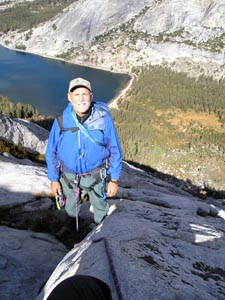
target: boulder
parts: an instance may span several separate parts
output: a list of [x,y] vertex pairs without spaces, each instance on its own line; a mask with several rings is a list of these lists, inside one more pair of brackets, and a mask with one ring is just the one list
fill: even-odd
[[49,132],[45,129],[36,124],[30,122],[22,119],[13,119],[6,116],[0,113],[0,138],[9,141],[10,143],[23,146],[26,149],[31,152],[35,152],[37,153],[44,154],[47,143]]

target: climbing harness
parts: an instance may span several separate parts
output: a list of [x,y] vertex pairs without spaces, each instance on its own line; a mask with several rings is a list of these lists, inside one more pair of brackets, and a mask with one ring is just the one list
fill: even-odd
[[[97,168],[90,173],[79,175],[81,177],[91,176],[96,179],[95,180],[92,185],[88,187],[82,186],[80,184],[81,189],[87,191],[85,192],[89,192],[93,191],[94,192],[96,196],[100,197],[105,201],[107,197],[107,162],[104,166]],[[99,195],[94,188],[100,181],[101,183],[101,191]]]
[[[69,189],[73,190],[74,199],[75,205],[76,230],[79,231],[79,226],[78,205],[78,201],[80,198],[82,190],[83,191],[88,192],[86,193],[93,191],[99,198],[100,196],[103,201],[106,201],[107,195],[107,168],[108,162],[106,161],[107,162],[103,165],[95,169],[89,173],[79,174],[71,173],[73,172],[69,172],[67,173],[74,174],[74,181],[70,181],[64,172],[68,171],[62,166],[61,167],[61,172],[62,170],[61,176],[68,187]],[[87,176],[91,176],[95,179],[93,183],[88,187],[87,187],[80,185],[80,181],[81,177],[89,177]],[[99,194],[95,191],[95,187],[100,181],[101,183],[101,193]],[[58,196],[56,199],[56,205],[59,210],[60,204],[59,205],[60,200],[62,201],[63,197],[62,199]],[[65,204],[64,202],[64,206],[60,206],[64,208]],[[64,201],[65,203],[65,198]]]

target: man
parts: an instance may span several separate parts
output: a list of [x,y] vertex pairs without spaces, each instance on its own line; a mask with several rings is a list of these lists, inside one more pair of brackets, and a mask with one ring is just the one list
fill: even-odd
[[[46,153],[46,159],[48,170],[48,177],[51,182],[51,189],[54,196],[64,194],[66,198],[65,208],[69,216],[78,218],[81,200],[81,190],[87,191],[93,209],[95,223],[99,224],[107,214],[109,207],[106,197],[112,197],[118,192],[118,181],[121,173],[122,159],[122,153],[120,144],[116,129],[106,104],[92,102],[93,95],[90,82],[82,78],[72,79],[69,85],[68,96],[69,103],[62,115],[62,120],[63,128],[68,129],[61,132],[61,126],[55,118],[49,137]],[[108,179],[106,184],[106,174]]]

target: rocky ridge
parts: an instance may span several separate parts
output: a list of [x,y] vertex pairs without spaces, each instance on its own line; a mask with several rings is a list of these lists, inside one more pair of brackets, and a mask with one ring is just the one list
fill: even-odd
[[219,79],[224,78],[224,65],[225,61],[224,52],[225,30],[225,5],[223,0],[216,1],[208,0],[192,0],[184,4],[177,0],[152,0],[140,1],[134,0],[118,1],[85,0],[81,0],[73,3],[49,21],[26,32],[12,32],[1,36],[0,42],[14,49],[23,47],[26,51],[64,59],[73,63],[92,66],[113,71],[126,72],[131,72],[132,68],[150,64],[167,64],[174,70],[187,72],[192,76],[197,76],[203,74]]

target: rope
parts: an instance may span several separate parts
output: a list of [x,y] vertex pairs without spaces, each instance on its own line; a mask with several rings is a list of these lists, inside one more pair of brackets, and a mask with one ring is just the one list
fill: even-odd
[[79,226],[78,211],[78,204],[77,202],[79,198],[80,194],[79,181],[80,179],[78,175],[76,175],[74,181],[74,192],[75,208],[75,212],[76,226],[76,230],[79,231]]
[[97,243],[103,241],[104,243],[105,248],[106,252],[110,267],[113,278],[117,293],[118,297],[119,300],[123,300],[123,296],[121,290],[119,282],[114,265],[111,252],[109,246],[107,239],[105,237],[101,237],[101,238],[93,240],[92,239],[92,243]]

